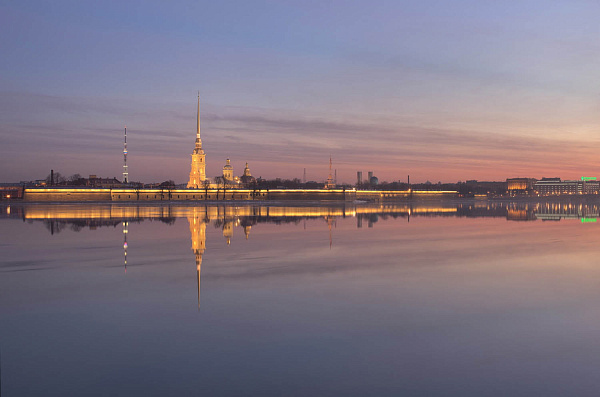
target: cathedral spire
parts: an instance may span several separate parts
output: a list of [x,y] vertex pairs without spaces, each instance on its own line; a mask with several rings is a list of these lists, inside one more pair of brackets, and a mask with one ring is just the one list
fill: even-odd
[[199,90],[198,92],[197,115],[197,132],[195,144],[195,148],[194,152],[197,153],[201,153],[202,151],[202,144],[200,136],[200,125],[199,100]]
[[199,96],[199,91],[198,91],[197,114],[197,125],[195,145],[194,149],[192,153],[192,157],[191,170],[187,187],[190,188],[200,188],[203,183],[206,179],[205,168],[205,154],[203,149],[201,140],[200,135],[200,118],[199,107],[200,103]]
[[199,142],[200,140],[200,122],[199,105],[199,90],[198,92],[198,97],[197,114],[197,134],[196,141]]

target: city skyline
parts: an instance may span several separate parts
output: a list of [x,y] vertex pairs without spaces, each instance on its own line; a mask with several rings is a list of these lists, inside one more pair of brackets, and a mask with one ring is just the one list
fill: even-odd
[[368,4],[359,2],[306,5],[232,2],[222,4],[183,2],[168,6],[157,3],[107,5],[23,3],[11,2],[1,5],[0,19],[9,33],[0,39],[4,55],[0,83],[0,181],[11,182],[44,178],[53,169],[64,174],[121,176],[123,161],[123,126],[128,125],[128,163],[131,181],[153,182],[172,179],[183,184],[189,175],[189,150],[193,146],[196,90],[200,89],[200,103],[207,176],[219,176],[226,158],[231,158],[237,176],[247,161],[256,177],[302,179],[306,167],[308,180],[326,181],[330,154],[340,182],[353,183],[357,171],[374,171],[381,181],[404,181],[409,173],[412,181],[502,180],[513,177],[559,177],[569,179],[598,174],[598,84],[594,74],[600,61],[597,22],[599,5],[583,2],[525,2],[517,4],[485,4],[463,1],[450,4],[409,2]]

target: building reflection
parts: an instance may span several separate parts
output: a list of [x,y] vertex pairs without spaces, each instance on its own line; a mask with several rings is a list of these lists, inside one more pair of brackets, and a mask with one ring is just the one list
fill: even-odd
[[200,294],[201,268],[203,257],[206,247],[206,221],[207,223],[206,211],[201,207],[194,207],[192,212],[187,217],[190,229],[192,245],[192,250],[195,256],[197,276],[197,289],[198,309],[200,306]]
[[400,218],[409,222],[411,217],[501,217],[511,221],[553,220],[570,219],[595,219],[600,217],[600,204],[594,203],[561,201],[551,202],[471,202],[467,203],[409,204],[394,204],[307,206],[216,205],[161,205],[77,204],[59,205],[45,204],[0,206],[0,218],[21,218],[24,222],[43,221],[51,234],[59,233],[65,230],[77,231],[102,227],[115,227],[122,223],[125,246],[128,227],[132,224],[141,223],[147,220],[158,221],[169,225],[175,223],[178,218],[201,219],[205,223],[221,229],[226,244],[231,244],[235,228],[242,228],[247,240],[253,227],[262,223],[282,224],[289,223],[298,223],[304,220],[321,219],[330,230],[335,227],[336,219],[351,217],[356,218],[356,228],[362,228],[364,223],[373,228],[377,222]]
[[394,219],[404,219],[408,223],[411,217],[487,217],[504,218],[510,221],[555,221],[574,219],[585,223],[594,222],[600,217],[600,205],[596,203],[566,201],[544,202],[472,202],[415,205],[411,203],[403,204],[341,205],[321,206],[207,205],[172,205],[82,204],[55,205],[49,204],[20,204],[0,207],[0,218],[19,218],[26,222],[43,222],[51,235],[68,230],[77,232],[86,229],[93,230],[102,227],[122,227],[123,239],[123,266],[126,274],[128,262],[128,236],[131,224],[139,224],[148,220],[161,222],[171,226],[180,218],[187,218],[191,237],[191,249],[195,258],[197,286],[197,304],[200,308],[201,268],[206,249],[207,225],[221,230],[225,245],[232,244],[235,228],[242,228],[246,240],[250,238],[251,229],[265,223],[280,224],[305,222],[309,220],[321,220],[329,235],[329,248],[333,248],[335,228],[339,219],[356,218],[356,228],[362,228],[365,223],[372,229],[376,223]]

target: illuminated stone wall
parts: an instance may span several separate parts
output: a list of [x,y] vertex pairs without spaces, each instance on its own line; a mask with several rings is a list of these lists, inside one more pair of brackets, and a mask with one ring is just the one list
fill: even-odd
[[23,199],[26,201],[55,201],[59,202],[70,201],[110,201],[111,199],[110,189],[25,189]]
[[25,189],[24,200],[29,201],[110,201],[132,202],[141,201],[258,201],[265,200],[284,201],[288,200],[307,201],[352,201],[356,200],[375,201],[391,201],[415,199],[436,199],[457,197],[457,191],[363,191],[336,189],[268,189],[262,190],[240,189],[105,189],[33,189]]

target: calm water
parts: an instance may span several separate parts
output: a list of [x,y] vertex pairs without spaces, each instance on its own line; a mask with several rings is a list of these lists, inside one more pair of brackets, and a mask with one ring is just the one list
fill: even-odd
[[423,206],[387,205],[306,207],[99,205],[0,205],[0,335],[2,391],[5,396],[147,396],[192,395],[218,396],[279,395],[471,396],[596,396],[600,387],[600,231],[597,204],[542,204],[434,203]]

